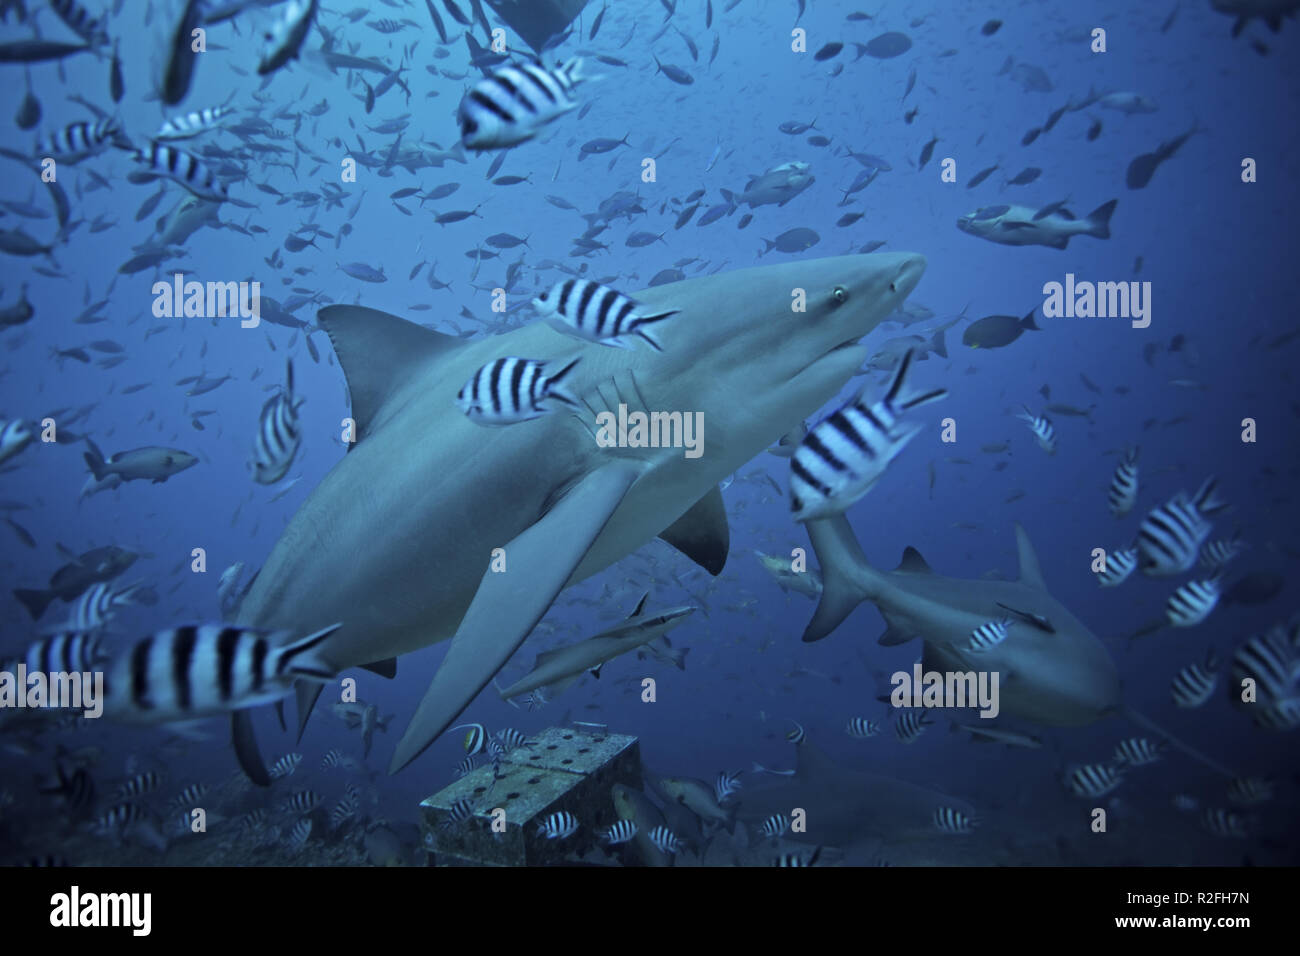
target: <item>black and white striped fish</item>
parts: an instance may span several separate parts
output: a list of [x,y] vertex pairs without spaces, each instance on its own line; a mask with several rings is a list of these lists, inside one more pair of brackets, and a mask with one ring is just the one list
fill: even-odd
[[645,327],[677,314],[681,310],[654,312],[645,310],[641,304],[620,292],[591,280],[570,278],[559,282],[533,299],[533,306],[558,330],[585,340],[619,348],[631,348],[628,337],[637,335],[657,351],[662,351],[662,347]]
[[816,847],[811,855],[805,857],[802,853],[792,852],[782,854],[773,860],[772,867],[812,867],[820,857],[822,847]]
[[1186,709],[1196,708],[1205,704],[1213,694],[1217,685],[1218,660],[1212,648],[1208,653],[1204,664],[1194,663],[1185,667],[1176,675],[1171,683],[1171,696],[1176,706]]
[[1093,798],[1104,796],[1118,787],[1122,782],[1122,771],[1105,764],[1090,764],[1077,767],[1067,775],[1065,782],[1066,788],[1076,796]]
[[626,843],[634,838],[638,831],[636,823],[630,819],[622,819],[608,828],[602,835],[602,839],[610,846]]
[[856,739],[867,739],[878,735],[881,731],[880,722],[860,717],[853,717],[848,722],[846,729],[848,735]]
[[120,129],[115,118],[105,118],[95,122],[77,121],[40,138],[36,146],[37,158],[51,157],[65,164],[71,164],[101,152],[118,141]]
[[1220,539],[1206,542],[1202,547],[1200,553],[1201,566],[1211,571],[1219,571],[1244,550],[1245,544],[1238,533],[1229,539]]
[[121,783],[117,789],[112,799],[125,800],[143,796],[156,791],[164,783],[165,775],[151,769],[131,777]]
[[530,742],[524,734],[512,728],[504,728],[495,735],[494,740],[500,745],[502,755],[507,754],[516,749],[523,747],[530,746]]
[[474,803],[470,797],[463,797],[452,803],[446,815],[439,823],[440,829],[448,829],[459,826],[474,816]]
[[291,466],[301,444],[302,435],[298,412],[302,400],[295,401],[294,392],[293,365],[291,359],[287,364],[286,387],[266,401],[261,411],[251,464],[254,480],[261,484],[274,484],[283,478]]
[[515,357],[503,357],[490,362],[477,371],[458,393],[457,406],[474,422],[487,426],[507,425],[539,418],[550,411],[546,403],[552,399],[571,405],[577,404],[561,390],[560,385],[580,360],[575,359],[554,374],[547,374],[547,362]]
[[120,654],[111,665],[106,678],[105,713],[127,722],[154,723],[195,719],[273,702],[288,694],[295,680],[328,682],[336,672],[319,656],[322,643],[342,625],[337,623],[290,643],[283,643],[288,633],[217,625],[186,626],[165,630],[139,641]]
[[154,135],[155,140],[169,141],[191,138],[216,128],[222,119],[233,112],[232,108],[224,106],[216,106],[176,116],[166,120]]
[[268,772],[271,779],[278,779],[282,777],[292,776],[303,759],[302,755],[297,753],[291,753],[283,756],[270,767]]
[[50,0],[50,6],[64,23],[85,41],[93,46],[103,45],[109,41],[102,17],[93,17],[77,0]]
[[147,146],[135,152],[135,159],[146,168],[131,174],[135,181],[162,178],[172,179],[199,198],[221,203],[229,199],[228,188],[207,165],[191,154],[169,145],[151,141]]
[[321,770],[341,768],[350,769],[350,764],[355,764],[352,758],[346,755],[337,748],[332,748],[322,757],[321,766]]
[[537,832],[539,836],[544,835],[549,840],[558,840],[565,839],[577,832],[580,826],[578,819],[570,811],[557,811],[548,816],[544,822],[539,825]]
[[93,821],[93,827],[102,832],[109,832],[124,829],[132,824],[147,819],[148,815],[146,810],[138,804],[128,802],[115,805],[106,811]]
[[936,389],[903,400],[901,392],[914,353],[909,349],[900,360],[889,388],[881,399],[869,405],[865,400],[865,391],[811,429],[800,442],[791,459],[790,495],[793,519],[800,521],[831,517],[841,513],[865,495],[884,474],[890,464],[920,430],[920,425],[905,426],[898,421],[900,413],[946,397],[946,389]]
[[719,804],[726,802],[736,795],[742,788],[739,772],[721,771],[715,779],[715,796]]
[[1225,809],[1206,807],[1202,813],[1201,822],[1205,829],[1216,836],[1225,837],[1245,837],[1249,835],[1249,831],[1245,818],[1233,811]]
[[1141,570],[1148,576],[1172,576],[1187,571],[1195,562],[1202,544],[1210,533],[1211,525],[1205,518],[1227,507],[1215,496],[1216,480],[1211,476],[1190,500],[1185,492],[1180,492],[1168,502],[1152,510],[1146,517],[1139,528],[1137,539]]
[[924,710],[905,710],[896,719],[894,725],[895,732],[898,739],[904,743],[911,744],[923,733],[929,725],[929,713]]
[[788,815],[779,812],[773,814],[766,819],[761,826],[760,831],[763,836],[775,840],[785,834],[791,826],[791,820]]
[[1255,710],[1253,714],[1256,725],[1264,729],[1285,732],[1295,730],[1300,727],[1300,697],[1292,697]]
[[1252,806],[1267,802],[1273,799],[1276,788],[1274,782],[1268,779],[1257,777],[1233,778],[1227,789],[1228,799],[1233,803],[1244,806]]
[[647,835],[654,846],[662,852],[671,855],[675,855],[681,851],[682,847],[680,840],[667,826],[660,825],[651,829]]
[[[1300,619],[1275,626],[1263,634],[1253,636],[1235,651],[1231,664],[1231,695],[1235,705],[1248,711],[1257,725],[1270,730],[1288,730],[1300,725]],[[1248,679],[1252,683],[1255,698],[1250,702],[1241,700],[1240,690]]]
[[454,768],[453,772],[456,777],[462,777],[474,770],[477,763],[477,756],[472,754],[467,756]]
[[186,787],[173,797],[168,804],[168,809],[172,811],[189,810],[198,807],[200,802],[209,789],[205,783],[196,783]]
[[1105,569],[1096,575],[1101,587],[1113,587],[1119,585],[1129,578],[1138,565],[1138,553],[1136,549],[1117,549],[1107,552]]
[[288,835],[286,842],[291,849],[298,849],[305,845],[311,834],[312,830],[312,821],[310,817],[304,817],[295,823]]
[[1000,645],[1008,636],[1011,620],[1006,617],[981,624],[972,631],[967,650],[976,653],[986,652]]
[[806,738],[806,733],[802,725],[795,721],[789,721],[794,725],[793,729],[787,732],[785,736],[786,741],[797,746],[803,743]]
[[266,823],[269,817],[269,810],[264,807],[259,807],[244,815],[239,822],[240,828],[246,831],[252,831],[258,829]]
[[120,609],[133,604],[132,598],[144,585],[139,583],[120,588],[109,582],[98,582],[82,594],[73,605],[67,626],[68,631],[87,633],[103,630]]
[[1027,406],[1023,406],[1023,411],[1016,416],[1025,422],[1035,437],[1039,446],[1050,455],[1055,455],[1057,447],[1057,439],[1055,429],[1050,419],[1043,415],[1034,415]]
[[343,796],[339,799],[331,810],[330,817],[331,827],[337,829],[343,824],[356,816],[360,808],[360,797],[354,787],[348,785]]
[[1113,757],[1113,762],[1120,766],[1136,767],[1150,764],[1160,760],[1163,754],[1164,747],[1163,743],[1154,743],[1145,738],[1130,738],[1122,741],[1117,745]]
[[942,832],[952,834],[968,834],[973,832],[976,826],[976,821],[964,813],[951,807],[940,806],[936,808],[932,818],[935,828]]
[[1216,606],[1221,595],[1221,580],[1216,577],[1207,580],[1187,582],[1177,588],[1168,601],[1166,609],[1167,617],[1172,625],[1182,627],[1194,626],[1204,621]]
[[1108,503],[1111,513],[1118,518],[1128,514],[1135,505],[1139,488],[1138,448],[1132,447],[1126,450],[1125,458],[1117,465],[1108,493]]
[[476,150],[498,149],[519,144],[536,136],[542,127],[577,107],[572,95],[575,87],[584,80],[581,58],[573,58],[550,70],[537,63],[516,63],[505,66],[478,82],[461,101],[458,110],[458,121],[464,147]]
[[303,814],[314,810],[322,801],[322,797],[310,788],[293,793],[282,805],[280,809],[284,812]]
[[67,631],[46,636],[30,644],[21,658],[29,673],[79,673],[97,670],[111,657],[98,635],[77,631]]

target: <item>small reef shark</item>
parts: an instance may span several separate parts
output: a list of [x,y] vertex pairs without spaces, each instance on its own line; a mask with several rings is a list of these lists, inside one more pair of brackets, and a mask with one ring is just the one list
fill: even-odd
[[553,699],[589,671],[598,679],[604,663],[656,639],[675,627],[695,611],[694,607],[678,607],[653,614],[646,614],[644,609],[648,594],[641,599],[633,614],[617,626],[585,640],[537,654],[532,671],[499,693],[504,700],[544,687],[547,699]]
[[[895,646],[919,637],[923,641],[922,671],[997,671],[1000,675],[1000,711],[1041,725],[1062,727],[1085,726],[1112,715],[1124,715],[1220,773],[1236,775],[1123,704],[1121,682],[1113,660],[1102,642],[1047,590],[1037,556],[1025,530],[1015,524],[1020,574],[1018,581],[949,578],[935,573],[916,550],[908,546],[897,569],[884,572],[869,565],[845,515],[805,523],[822,571],[824,588],[821,601],[803,636],[806,643],[827,637],[864,599],[875,604],[888,624],[878,643]],[[1006,640],[976,655],[968,650],[973,629],[997,619],[1010,620]]]

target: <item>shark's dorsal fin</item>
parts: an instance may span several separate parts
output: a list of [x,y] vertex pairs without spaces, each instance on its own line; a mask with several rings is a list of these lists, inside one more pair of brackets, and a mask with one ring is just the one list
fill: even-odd
[[658,536],[716,577],[724,567],[729,549],[729,528],[720,489],[717,485],[684,514]]
[[1043,580],[1038,558],[1027,534],[1018,521],[1015,525],[1020,573],[1020,583],[1046,592],[1046,586]]
[[933,574],[933,570],[918,551],[908,545],[905,549],[899,565],[895,570],[904,572]]
[[399,317],[379,310],[353,305],[333,305],[317,310],[318,322],[327,334],[345,374],[349,390],[357,440],[364,438],[378,411],[390,396],[408,382],[418,368],[463,344],[460,340],[424,328]]
[[649,595],[647,591],[640,600],[635,610],[629,615],[629,619],[635,618],[643,614],[645,605]]

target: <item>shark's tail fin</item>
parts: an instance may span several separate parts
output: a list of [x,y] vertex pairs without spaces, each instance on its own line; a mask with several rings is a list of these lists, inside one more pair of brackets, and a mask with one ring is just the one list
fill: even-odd
[[91,471],[97,481],[102,481],[105,476],[105,460],[101,452],[91,439],[88,436],[85,440],[89,450],[84,453],[84,459]]
[[1117,199],[1112,199],[1089,214],[1086,219],[1088,227],[1087,234],[1099,239],[1110,239],[1110,233],[1109,225],[1111,217],[1117,205]]
[[1166,731],[1144,715],[1129,708],[1125,708],[1123,712],[1125,716],[1143,729],[1156,735],[1169,744],[1216,772],[1231,778],[1240,776],[1221,764]]
[[872,596],[880,574],[869,565],[845,515],[841,514],[834,517],[805,522],[822,573],[824,590],[813,618],[806,628],[803,637],[803,642],[813,642],[828,636],[862,601]]

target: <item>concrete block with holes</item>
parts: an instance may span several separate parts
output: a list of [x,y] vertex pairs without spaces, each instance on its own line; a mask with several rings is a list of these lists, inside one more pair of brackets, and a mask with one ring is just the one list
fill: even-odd
[[[643,783],[638,739],[632,736],[552,727],[528,739],[530,743],[503,756],[495,782],[491,764],[481,767],[421,802],[424,838],[433,862],[439,865],[558,865],[604,861],[598,836],[617,820],[610,792],[616,782],[639,790]],[[548,840],[538,829],[551,814],[563,811],[571,813],[579,820],[579,830],[565,840]],[[458,822],[452,820],[452,808],[465,799],[473,814]],[[494,811],[503,810],[504,832],[493,832]]]

